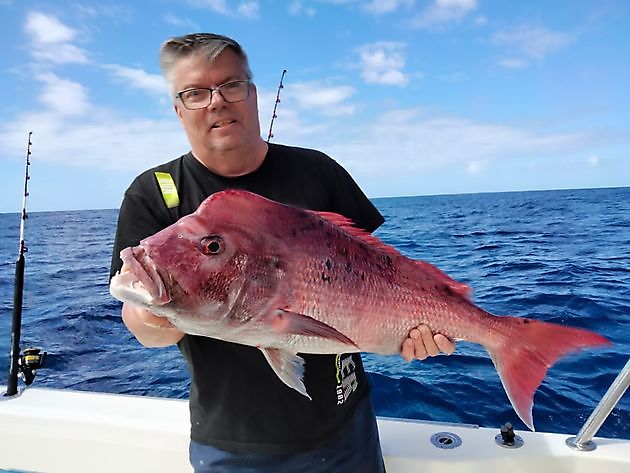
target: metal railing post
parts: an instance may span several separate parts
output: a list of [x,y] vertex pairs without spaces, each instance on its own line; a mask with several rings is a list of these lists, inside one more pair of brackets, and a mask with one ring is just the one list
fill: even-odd
[[592,440],[613,409],[617,404],[630,385],[630,358],[624,367],[613,382],[606,393],[578,433],[575,437],[571,437],[565,442],[572,448],[583,451],[590,451],[595,449],[596,445]]

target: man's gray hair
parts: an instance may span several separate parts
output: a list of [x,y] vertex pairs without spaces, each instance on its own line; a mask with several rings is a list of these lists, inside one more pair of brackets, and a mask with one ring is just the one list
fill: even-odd
[[175,96],[174,84],[172,78],[172,71],[174,66],[177,61],[192,54],[202,54],[207,58],[209,63],[213,62],[216,57],[226,48],[233,50],[243,61],[248,79],[252,79],[253,76],[251,72],[246,54],[238,42],[228,37],[221,35],[209,33],[194,33],[183,36],[170,38],[163,44],[160,50],[160,63],[164,77],[167,83],[171,97]]

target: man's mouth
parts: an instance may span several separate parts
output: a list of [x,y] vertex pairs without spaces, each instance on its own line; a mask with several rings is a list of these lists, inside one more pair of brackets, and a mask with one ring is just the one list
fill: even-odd
[[223,120],[215,123],[210,127],[213,129],[222,128],[230,125],[237,122],[235,121],[237,120]]

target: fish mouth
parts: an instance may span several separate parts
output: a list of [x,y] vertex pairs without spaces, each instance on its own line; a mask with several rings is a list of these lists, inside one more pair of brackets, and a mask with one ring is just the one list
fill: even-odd
[[170,283],[171,278],[168,274],[164,274],[141,246],[126,248],[119,253],[123,263],[121,271],[114,276],[110,283],[110,293],[117,299],[147,306],[159,306],[164,305],[171,301],[166,281]]

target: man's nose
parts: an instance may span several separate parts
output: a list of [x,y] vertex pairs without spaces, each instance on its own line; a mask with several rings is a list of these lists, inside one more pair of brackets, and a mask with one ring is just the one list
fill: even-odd
[[214,90],[212,93],[210,102],[207,108],[208,108],[212,110],[222,107],[223,107],[229,102],[226,102],[223,96],[219,90]]

